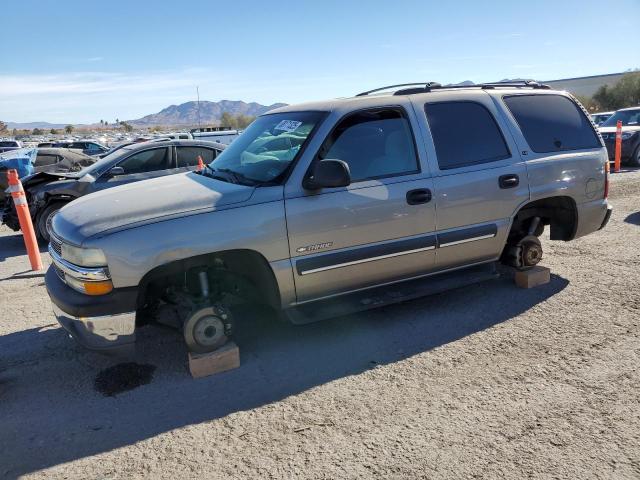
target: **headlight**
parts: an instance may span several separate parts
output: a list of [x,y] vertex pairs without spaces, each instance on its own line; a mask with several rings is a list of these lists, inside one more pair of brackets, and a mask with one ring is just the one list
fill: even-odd
[[621,138],[623,139],[621,140],[626,140],[630,138],[636,134],[638,132],[622,132]]
[[61,249],[62,258],[67,261],[73,264],[86,267],[95,267],[106,266],[107,264],[106,258],[102,250],[89,248],[79,248],[63,243]]

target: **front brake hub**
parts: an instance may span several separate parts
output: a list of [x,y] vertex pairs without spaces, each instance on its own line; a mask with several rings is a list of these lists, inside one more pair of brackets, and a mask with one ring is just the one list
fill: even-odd
[[183,334],[188,348],[191,352],[198,353],[206,353],[211,352],[219,348],[227,342],[231,327],[231,321],[230,316],[226,309],[220,306],[211,306],[198,309],[192,312],[186,319],[183,326]]

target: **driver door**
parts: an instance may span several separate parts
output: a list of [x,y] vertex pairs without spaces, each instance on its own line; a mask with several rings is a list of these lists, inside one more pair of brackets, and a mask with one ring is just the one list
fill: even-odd
[[116,166],[124,169],[124,174],[114,175],[109,171],[101,175],[94,184],[94,189],[99,190],[142,180],[163,176],[169,174],[169,168],[173,168],[173,158],[171,149],[166,147],[153,148],[137,151],[128,157],[120,161]]
[[400,105],[361,110],[345,116],[326,137],[314,159],[341,159],[349,165],[352,183],[347,187],[309,191],[295,185],[284,194],[290,251],[298,303],[425,274],[433,268],[435,261],[435,205],[431,199],[433,184],[430,174],[421,164],[423,150],[422,141],[416,142],[414,134],[418,129],[414,118]]

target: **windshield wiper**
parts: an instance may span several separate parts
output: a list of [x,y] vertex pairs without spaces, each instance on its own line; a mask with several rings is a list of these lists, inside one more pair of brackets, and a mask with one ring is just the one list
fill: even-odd
[[217,169],[213,171],[225,173],[232,177],[235,181],[235,183],[246,184],[251,185],[251,186],[260,184],[260,182],[251,178],[247,177],[241,173],[232,170],[227,168]]
[[[222,172],[221,170],[215,169],[208,164],[205,164],[205,171],[202,171],[202,173],[212,178],[232,183],[238,183],[237,179],[232,176],[227,174],[222,175],[218,172]],[[208,170],[210,172],[212,172],[207,175],[205,172]]]

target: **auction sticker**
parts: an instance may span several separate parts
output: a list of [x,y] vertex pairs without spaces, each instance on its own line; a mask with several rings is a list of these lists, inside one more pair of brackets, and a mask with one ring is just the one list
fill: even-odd
[[296,130],[302,123],[303,122],[297,121],[287,120],[283,120],[277,125],[276,125],[274,129],[288,132],[292,132]]

